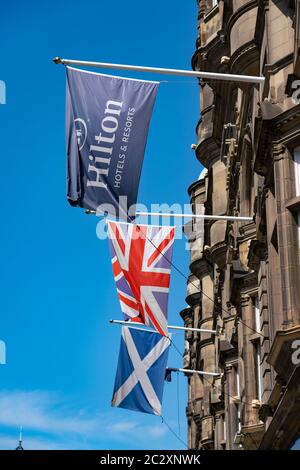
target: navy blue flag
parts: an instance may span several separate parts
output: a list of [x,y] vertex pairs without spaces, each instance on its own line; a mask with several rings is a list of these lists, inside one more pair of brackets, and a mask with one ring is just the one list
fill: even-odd
[[161,408],[163,392],[165,374],[170,343],[170,339],[155,332],[143,331],[139,329],[129,328],[123,325],[119,357],[112,402],[112,406],[158,415],[161,416]]
[[71,205],[93,210],[97,210],[101,213],[106,212],[114,216],[125,218],[129,208],[136,203],[138,188],[150,121],[158,87],[158,82],[148,82],[105,75],[67,67],[66,114],[67,156],[67,196]]

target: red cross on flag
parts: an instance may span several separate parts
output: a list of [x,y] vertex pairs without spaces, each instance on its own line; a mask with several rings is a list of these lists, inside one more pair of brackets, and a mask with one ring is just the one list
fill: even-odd
[[111,221],[107,222],[113,271],[122,311],[126,320],[142,323],[153,327],[162,335],[167,336],[167,319],[168,297],[170,282],[170,272],[175,231],[174,227],[140,225]]

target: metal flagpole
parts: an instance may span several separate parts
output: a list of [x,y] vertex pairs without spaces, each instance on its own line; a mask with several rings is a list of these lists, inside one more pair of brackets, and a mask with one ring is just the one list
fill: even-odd
[[[243,216],[212,215],[202,214],[194,214],[174,213],[170,213],[148,212],[136,212],[134,216],[156,216],[167,217],[190,218],[198,218],[208,220],[216,220],[239,221],[253,221],[253,217]],[[88,209],[84,212],[88,215],[95,215],[97,211]]]
[[243,75],[229,74],[198,71],[182,70],[177,69],[161,68],[145,66],[128,65],[120,64],[74,60],[67,59],[56,57],[52,60],[57,64],[72,65],[102,68],[108,68],[112,69],[156,73],[161,74],[196,77],[206,79],[230,81],[250,83],[259,84],[264,85],[265,77]]
[[222,373],[210,372],[195,370],[180,368],[173,368],[169,367],[168,366],[167,371],[174,372],[180,372],[189,374],[208,375],[217,377],[221,377],[223,375]]
[[[176,326],[171,325],[167,325],[168,329],[178,330],[191,331],[206,333],[216,334],[216,330],[206,329],[188,327]],[[143,326],[143,324],[139,322],[135,322],[118,320],[113,320],[108,321],[112,324],[118,324],[125,325],[129,327],[131,327],[131,325],[134,325]]]
[[253,221],[253,217],[243,216],[228,216],[217,215],[195,214],[173,213],[146,212],[136,212],[136,216],[155,216],[168,217],[197,218],[209,220],[217,220],[240,221]]

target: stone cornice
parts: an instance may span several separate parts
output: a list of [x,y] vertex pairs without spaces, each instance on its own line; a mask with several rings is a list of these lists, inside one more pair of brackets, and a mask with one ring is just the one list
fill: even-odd
[[210,136],[197,145],[195,152],[196,156],[200,163],[202,163],[205,167],[210,168],[215,162],[219,160],[220,156],[220,142],[212,136]]
[[[267,175],[272,167],[273,161],[269,160],[278,154],[276,145],[281,144],[290,145],[292,146],[299,145],[300,139],[300,105],[293,106],[285,111],[280,106],[268,103],[269,110],[265,112],[261,118],[256,118],[256,132],[255,132],[258,143],[256,151],[256,158],[254,164],[254,170],[259,174],[263,176]],[[274,115],[272,115],[272,108],[274,111]],[[271,148],[273,142],[273,150]]]
[[273,341],[267,360],[267,362],[273,366],[276,371],[277,365],[277,361],[280,361],[280,356],[283,346],[287,343],[292,341],[296,339],[300,339],[300,325],[284,330],[278,330]]
[[241,306],[242,308],[246,307],[250,304],[251,298],[250,296],[246,294],[242,294],[240,298]]
[[277,142],[273,142],[272,147],[273,162],[274,161],[279,161],[287,158],[286,149],[286,147],[282,144]]
[[187,304],[193,307],[199,304],[201,299],[200,292],[195,292],[197,293],[194,293],[187,295],[185,300]]
[[193,321],[193,311],[191,307],[187,307],[185,308],[179,312],[180,315],[183,320],[185,325]]
[[192,192],[193,192],[199,187],[205,187],[205,179],[200,179],[202,180],[197,180],[192,183],[191,184],[188,188],[188,190],[187,190],[190,197],[192,197]]
[[[214,103],[209,105],[205,108],[201,109],[201,118],[207,113],[214,110],[215,109],[215,105]],[[196,132],[198,128],[201,123],[201,119],[200,119],[197,124],[196,128]]]
[[257,282],[258,284],[257,272],[253,271],[249,271],[244,277],[240,279],[240,287],[242,295],[246,294],[247,295],[252,295],[257,292]]
[[252,239],[256,234],[256,225],[254,221],[252,222],[246,223],[239,228],[240,237],[239,235],[238,240],[240,242],[241,242]]
[[210,248],[210,252],[213,262],[217,264],[220,269],[221,267],[221,269],[225,266],[226,262],[226,254],[228,247],[228,242],[224,240],[217,243]]
[[215,343],[215,339],[212,337],[206,339],[200,340],[197,342],[197,346],[198,346],[200,352],[203,349],[208,345],[214,345]]
[[195,261],[190,265],[190,269],[192,273],[200,279],[204,277],[205,275],[209,275],[213,271],[213,267],[211,265],[203,255],[202,257]]
[[273,75],[277,73],[282,69],[287,67],[289,64],[293,63],[293,53],[292,53],[283,57],[279,60],[275,62],[272,64],[265,64],[263,72],[263,75],[267,77],[267,80],[271,74],[272,75]]
[[206,22],[209,21],[219,12],[219,8],[218,4],[216,5],[211,9],[210,10],[210,11],[205,14],[203,19],[205,23]]
[[229,67],[230,65],[230,72],[233,73],[246,74],[248,68],[254,64],[258,64],[256,68],[258,69],[259,59],[259,50],[254,40],[252,40],[242,46],[235,51],[230,60]]
[[265,430],[265,424],[259,421],[259,417],[257,411],[254,415],[253,409],[251,418],[253,423],[255,416],[257,421],[255,424],[251,424],[243,425],[241,429],[241,434],[243,438],[243,446],[245,450],[257,450],[258,447]]
[[[206,64],[210,61],[208,56],[217,56],[221,55],[220,50],[227,47],[224,42],[223,38],[222,31],[218,31],[216,35],[210,42],[203,46],[198,44],[201,40],[197,41],[197,48],[192,57],[191,61],[191,65],[193,70],[207,70]],[[214,70],[220,72],[219,68],[224,70],[224,66],[218,60],[218,69]]]
[[[199,328],[206,328],[206,326],[203,326],[208,322],[213,322],[214,320],[214,316],[212,313],[212,315],[205,317],[201,318],[199,322]],[[209,333],[202,333],[205,334],[211,334]]]
[[299,418],[299,412],[300,390],[299,386],[300,380],[300,368],[298,365],[294,370],[290,378],[288,386],[281,389],[280,400],[276,409],[273,414],[273,418],[268,427],[264,435],[259,448],[261,450],[285,450],[290,448],[298,436],[300,431]]

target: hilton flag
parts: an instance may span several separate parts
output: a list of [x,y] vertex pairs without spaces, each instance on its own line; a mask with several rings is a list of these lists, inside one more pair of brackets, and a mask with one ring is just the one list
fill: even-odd
[[113,272],[121,307],[125,320],[141,323],[152,326],[162,335],[167,335],[167,315],[172,253],[175,231],[174,227],[153,226],[130,224],[121,222],[107,221]]
[[170,342],[169,337],[163,337],[155,332],[143,331],[134,328],[122,327],[122,334],[119,357],[112,402],[112,406],[158,415],[161,416],[161,407],[163,392],[164,381]]
[[105,75],[67,67],[66,114],[67,160],[67,196],[71,205],[83,207],[92,210],[97,210],[102,213],[107,212],[113,215],[127,219],[128,208],[136,203],[138,188],[150,121],[159,82],[148,82]]

